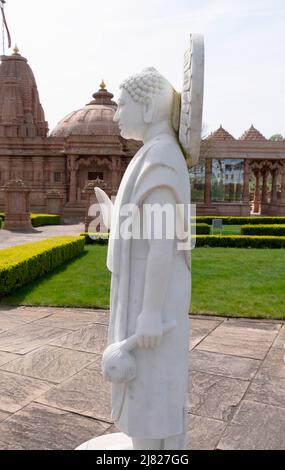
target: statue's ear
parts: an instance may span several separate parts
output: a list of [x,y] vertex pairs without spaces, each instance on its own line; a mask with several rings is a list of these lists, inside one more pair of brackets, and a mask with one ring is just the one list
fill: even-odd
[[154,108],[154,100],[150,97],[146,97],[144,101],[142,109],[143,111],[143,117],[144,121],[146,124],[150,124],[153,120]]

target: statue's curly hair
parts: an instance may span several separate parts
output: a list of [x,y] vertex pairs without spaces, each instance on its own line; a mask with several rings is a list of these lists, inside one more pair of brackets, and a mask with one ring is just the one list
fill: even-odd
[[134,101],[142,103],[145,102],[146,98],[152,95],[161,95],[165,87],[170,85],[168,81],[153,67],[149,67],[144,69],[141,73],[133,75],[123,82],[120,87],[126,90],[130,95]]

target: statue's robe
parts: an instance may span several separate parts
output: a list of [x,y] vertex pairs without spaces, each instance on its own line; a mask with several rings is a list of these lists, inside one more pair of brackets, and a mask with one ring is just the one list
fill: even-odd
[[[162,439],[186,432],[187,412],[189,333],[189,309],[191,293],[190,256],[189,248],[183,251],[177,249],[177,238],[173,244],[173,254],[171,272],[162,272],[160,276],[167,276],[168,287],[166,297],[161,300],[161,311],[163,323],[176,320],[176,327],[169,333],[164,336],[160,345],[151,349],[137,349],[133,351],[137,366],[137,377],[128,384],[112,384],[112,417],[119,429],[134,438]],[[111,292],[111,313],[108,344],[124,340],[135,333],[137,319],[142,311],[145,283],[153,281],[145,277],[150,240],[124,240],[120,234],[121,220],[119,214],[121,207],[126,204],[137,204],[142,212],[142,205],[148,196],[162,188],[171,195],[169,203],[183,204],[188,207],[190,203],[190,187],[189,174],[185,159],[174,136],[167,134],[161,134],[144,145],[132,160],[124,175],[115,203],[111,228],[107,266],[112,273]],[[185,209],[185,224],[189,222]]]

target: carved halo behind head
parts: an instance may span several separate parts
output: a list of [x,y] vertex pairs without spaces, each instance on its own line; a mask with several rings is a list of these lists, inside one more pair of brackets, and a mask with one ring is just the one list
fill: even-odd
[[204,39],[202,35],[198,34],[191,34],[189,44],[185,53],[184,60],[184,75],[183,88],[181,96],[181,108],[179,132],[179,140],[188,162],[189,168],[197,164],[199,160],[202,128],[203,103],[204,85]]

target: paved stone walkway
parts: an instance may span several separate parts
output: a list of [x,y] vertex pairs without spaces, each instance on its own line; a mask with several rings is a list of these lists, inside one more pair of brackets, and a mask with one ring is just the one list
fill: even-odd
[[[100,370],[101,356],[106,344],[108,312],[82,309],[58,309],[54,308],[0,307],[0,449],[72,449],[90,439],[103,434],[117,431],[110,421],[110,385],[102,379]],[[191,332],[189,358],[190,380],[189,425],[187,440],[189,449],[285,449],[285,365],[284,360],[285,322],[241,320],[196,316],[191,318]]]
[[85,231],[84,224],[78,224],[76,225],[50,226],[46,226],[37,228],[30,232],[13,232],[4,230],[0,230],[0,249],[11,247],[17,245],[21,245],[27,243],[36,242],[41,240],[59,236],[78,235]]

